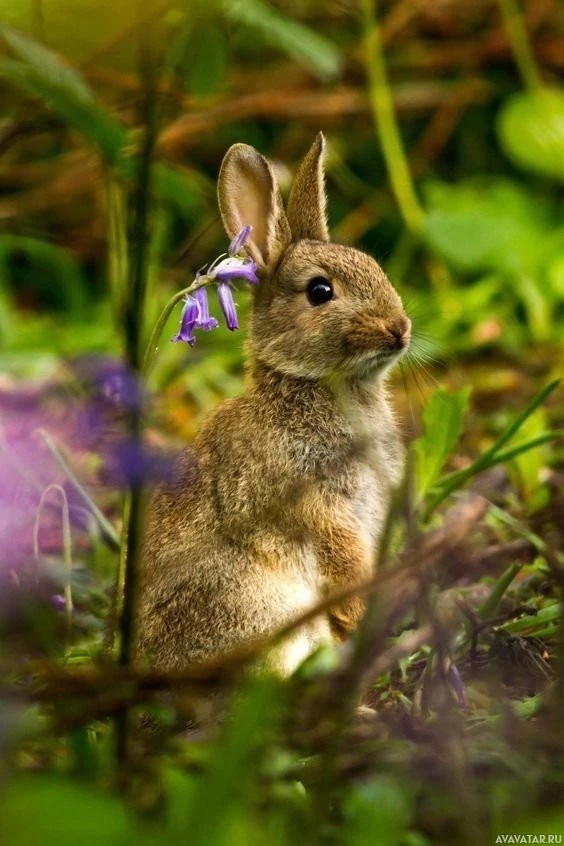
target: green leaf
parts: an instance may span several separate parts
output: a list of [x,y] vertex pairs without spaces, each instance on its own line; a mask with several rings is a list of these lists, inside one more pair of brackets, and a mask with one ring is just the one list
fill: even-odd
[[345,828],[341,841],[349,846],[367,846],[372,843],[381,846],[395,846],[403,840],[410,818],[410,802],[403,788],[384,776],[367,782],[361,782],[350,789],[344,801],[344,820]]
[[0,74],[30,95],[39,98],[49,108],[59,115],[98,149],[108,161],[114,162],[122,151],[128,139],[128,132],[123,126],[108,115],[96,102],[92,93],[79,74],[70,67],[54,53],[32,39],[8,27],[0,27],[0,34],[17,58],[0,58]]
[[562,612],[562,603],[554,603],[539,610],[536,615],[529,615],[510,622],[506,624],[502,627],[504,631],[514,634],[530,630],[534,631],[550,621],[556,623],[560,619]]
[[204,98],[216,93],[221,86],[227,72],[227,46],[224,34],[216,22],[210,21],[197,28],[186,46],[190,49],[190,57],[187,70],[187,82],[190,93],[197,98]]
[[92,93],[79,74],[61,60],[52,52],[38,42],[10,27],[5,26],[0,29],[0,33],[15,55],[27,65],[34,68],[44,77],[68,92],[70,96],[85,103],[92,103],[94,99]]
[[481,619],[487,619],[493,616],[503,596],[508,588],[520,571],[523,565],[522,563],[510,565],[499,578],[494,585],[490,594],[487,598],[479,607],[477,613]]
[[547,242],[553,240],[553,231],[545,206],[535,197],[519,186],[507,180],[488,177],[463,181],[455,185],[434,182],[427,185],[425,190],[427,213],[425,236],[429,245],[456,269],[463,272],[502,271],[513,275],[525,273],[543,266],[546,260]]
[[6,291],[28,300],[39,310],[44,311],[65,312],[74,319],[85,317],[87,286],[80,264],[69,252],[56,245],[43,240],[15,234],[0,234],[0,283]]
[[436,482],[443,467],[455,446],[461,433],[464,416],[467,408],[470,389],[466,388],[453,394],[440,388],[432,397],[423,412],[424,432],[413,444],[415,455],[415,479],[417,500],[420,501]]
[[225,0],[224,5],[226,16],[233,21],[258,31],[264,41],[285,52],[291,57],[307,66],[321,78],[330,78],[337,74],[340,64],[340,58],[336,47],[325,38],[310,28],[288,17],[282,15],[261,0]]
[[519,92],[508,99],[500,111],[497,122],[497,130],[500,143],[507,156],[524,169],[535,171],[564,182],[564,94],[561,90],[547,89]]
[[[537,490],[542,483],[541,472],[547,465],[550,452],[548,443],[539,442],[539,447],[533,450],[527,450],[515,455],[510,465],[510,471],[526,502],[529,503]],[[548,424],[546,411],[543,407],[539,408],[525,420],[521,428],[520,433],[525,441],[542,438],[548,431]]]
[[426,519],[446,497],[463,486],[469,479],[481,472],[497,464],[514,459],[526,451],[542,445],[555,438],[556,434],[552,432],[547,432],[502,452],[501,450],[514,436],[521,428],[525,422],[545,400],[560,385],[560,380],[553,380],[535,396],[525,409],[502,433],[493,445],[481,455],[468,467],[462,470],[451,473],[441,479],[429,501],[425,514]]
[[248,833],[238,839],[239,829],[250,815],[246,812],[253,800],[259,775],[256,769],[257,758],[271,738],[271,730],[280,717],[281,689],[279,679],[263,676],[250,680],[246,691],[239,693],[229,720],[225,722],[224,729],[206,773],[199,782],[186,808],[185,830],[190,846],[229,846],[233,843],[249,843]]
[[133,831],[126,811],[117,798],[94,789],[79,786],[56,776],[37,775],[33,776],[22,776],[4,786],[0,799],[0,818],[2,822],[2,842],[24,846],[74,846],[78,843],[88,846],[103,844],[110,846],[126,846],[133,841]]

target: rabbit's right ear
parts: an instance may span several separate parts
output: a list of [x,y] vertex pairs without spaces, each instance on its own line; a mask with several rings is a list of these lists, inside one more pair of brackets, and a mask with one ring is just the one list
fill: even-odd
[[253,259],[261,268],[271,268],[276,264],[282,253],[291,242],[290,228],[283,208],[274,174],[267,160],[251,146],[238,143],[230,147],[223,160],[218,180],[218,194],[219,206],[224,226],[228,235],[232,240],[246,225],[251,225],[252,229],[247,244],[247,248]]

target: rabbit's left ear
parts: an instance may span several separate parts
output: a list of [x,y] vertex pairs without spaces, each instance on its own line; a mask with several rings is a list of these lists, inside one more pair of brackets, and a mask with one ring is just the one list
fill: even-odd
[[323,134],[320,132],[300,166],[296,175],[289,197],[287,209],[287,216],[294,241],[305,239],[321,241],[329,241],[329,234],[326,219],[326,200],[323,161],[325,142]]
[[290,229],[281,201],[275,176],[269,163],[257,150],[246,144],[239,143],[233,145],[226,154],[222,163],[218,183],[218,196],[220,211],[227,234],[233,240],[246,225],[253,227],[247,242],[247,249],[260,268],[267,269],[274,267],[291,241]]

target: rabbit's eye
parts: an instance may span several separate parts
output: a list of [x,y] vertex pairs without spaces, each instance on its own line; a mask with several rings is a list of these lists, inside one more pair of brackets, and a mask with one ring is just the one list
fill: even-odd
[[320,277],[315,277],[310,280],[307,287],[307,296],[310,303],[314,306],[320,305],[327,302],[333,298],[333,288],[329,281],[324,277],[318,276]]

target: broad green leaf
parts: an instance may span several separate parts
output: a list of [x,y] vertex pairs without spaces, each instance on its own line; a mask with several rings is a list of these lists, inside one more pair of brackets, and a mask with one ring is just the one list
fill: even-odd
[[265,676],[250,681],[247,691],[241,694],[236,701],[230,720],[225,722],[223,734],[215,749],[206,774],[201,778],[187,805],[186,826],[185,830],[190,846],[230,846],[233,842],[249,843],[248,837],[237,838],[235,834],[245,823],[243,816],[252,802],[258,774],[252,764],[269,740],[271,730],[280,717],[280,682],[273,678]]
[[[550,446],[548,442],[532,450],[527,450],[515,456],[509,466],[513,479],[520,490],[526,502],[529,504],[535,492],[542,483],[541,472],[547,465],[550,452]],[[523,422],[520,431],[521,437],[516,446],[522,441],[528,441],[534,438],[541,438],[549,429],[545,407],[540,407]]]
[[78,74],[54,53],[32,39],[7,27],[1,27],[0,34],[17,58],[0,58],[0,77],[4,77],[30,95],[39,98],[46,106],[59,115],[98,149],[108,161],[115,162],[128,140],[128,132],[121,124],[105,113],[95,100],[92,93]]
[[519,274],[538,268],[546,260],[547,242],[553,238],[553,232],[545,206],[524,189],[506,179],[484,178],[463,181],[455,185],[434,182],[427,185],[425,190],[427,213],[425,235],[429,245],[457,269],[464,272],[497,271]]
[[415,455],[415,480],[417,501],[421,500],[437,480],[445,463],[451,454],[461,433],[464,416],[467,408],[470,389],[466,388],[460,391],[451,393],[441,389],[437,390],[428,403],[423,413],[424,432],[413,444]]
[[497,126],[498,136],[503,150],[518,166],[541,173],[564,182],[564,92],[549,88],[532,91],[526,91],[515,94],[506,101],[498,117]]
[[306,65],[321,78],[329,78],[335,76],[339,70],[340,60],[338,49],[324,37],[308,27],[282,14],[261,0],[224,0],[225,15],[232,21],[246,26],[259,32],[262,39],[274,47],[282,50],[296,60]]
[[547,271],[547,276],[553,293],[556,298],[560,300],[564,300],[564,248],[562,252],[556,256],[548,266]]
[[344,802],[344,830],[341,841],[348,846],[368,846],[373,843],[382,846],[394,846],[403,841],[410,819],[410,801],[404,789],[390,779],[383,777],[366,782],[360,782],[350,788]]
[[94,99],[91,92],[79,74],[66,64],[54,53],[46,48],[40,43],[10,27],[5,26],[0,29],[0,33],[14,54],[27,65],[34,68],[46,79],[57,85],[71,96],[85,103],[92,103]]
[[514,634],[525,631],[538,629],[543,624],[559,621],[562,613],[562,603],[557,602],[546,606],[540,609],[536,614],[522,617],[503,626],[504,631]]
[[[553,806],[547,804],[544,808],[539,802],[525,819],[512,820],[511,825],[504,828],[502,833],[506,833],[510,829],[515,835],[515,842],[517,842],[520,835],[527,839],[520,842],[540,843],[561,842],[564,834],[564,809],[561,802]],[[537,705],[544,704],[538,695],[530,699]],[[497,842],[496,836],[492,836],[492,843]],[[558,836],[558,841],[554,838]]]
[[79,843],[85,846],[96,846],[103,844],[110,846],[126,846],[133,841],[134,832],[125,809],[116,797],[92,788],[87,788],[53,775],[19,776],[4,787],[0,796],[0,817],[3,843],[24,846],[75,846]]

